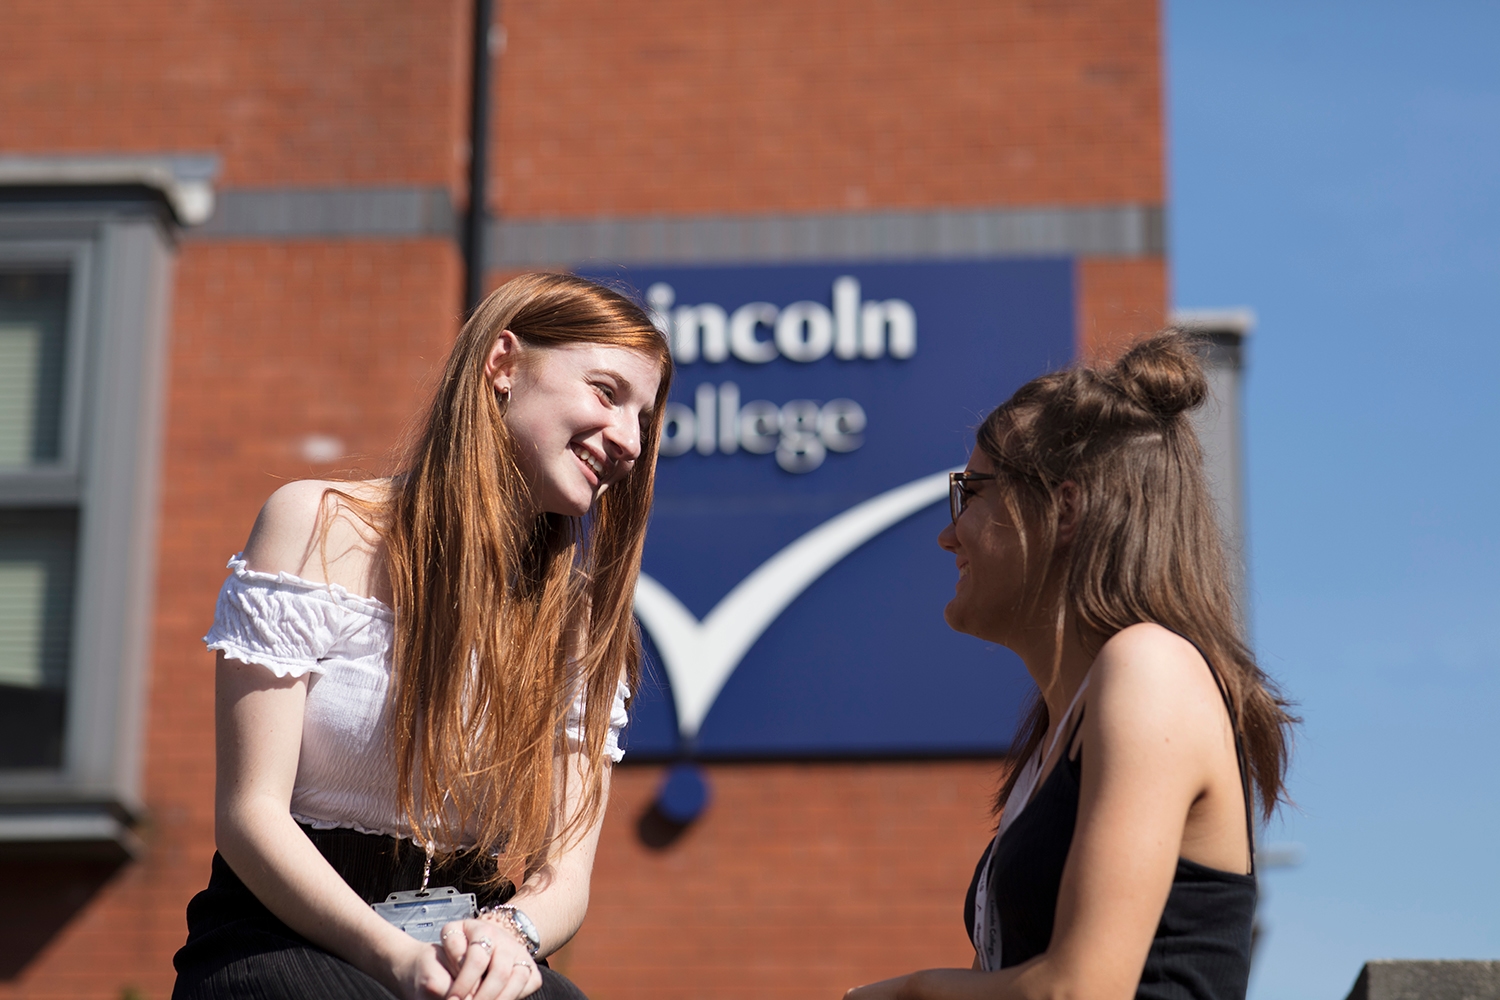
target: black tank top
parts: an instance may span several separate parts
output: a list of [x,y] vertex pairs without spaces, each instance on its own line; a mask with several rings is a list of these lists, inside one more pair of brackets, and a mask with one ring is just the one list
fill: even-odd
[[[1136,995],[1139,1000],[1244,1000],[1250,969],[1252,927],[1258,890],[1253,872],[1249,875],[1218,870],[1179,857],[1169,895],[1149,950]],[[1048,950],[1062,873],[1071,844],[1078,810],[1082,760],[1067,757],[1083,713],[1080,708],[1060,761],[988,856],[990,863],[988,893],[1000,926],[1001,968],[1020,964]],[[1237,733],[1236,743],[1248,828],[1252,813],[1243,749]],[[977,866],[965,903],[965,924],[973,938],[975,894],[980,872]],[[1210,664],[1227,706],[1231,706],[1227,692]]]

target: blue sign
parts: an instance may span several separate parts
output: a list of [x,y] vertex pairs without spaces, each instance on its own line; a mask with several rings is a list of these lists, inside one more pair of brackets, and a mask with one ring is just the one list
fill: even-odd
[[677,365],[636,607],[647,645],[648,680],[634,703],[627,744],[631,756],[766,757],[924,756],[1003,752],[1031,682],[1011,652],[951,631],[941,617],[956,578],[952,557],[935,543],[948,518],[946,471],[964,466],[977,422],[1025,381],[1072,359],[1075,328],[1073,266],[1067,258],[1034,260],[741,267],[670,267],[580,272],[636,287],[671,341]]

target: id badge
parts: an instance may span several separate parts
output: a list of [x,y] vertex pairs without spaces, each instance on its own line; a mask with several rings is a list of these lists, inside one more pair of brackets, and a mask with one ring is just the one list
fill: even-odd
[[372,904],[372,908],[385,920],[419,941],[436,944],[441,943],[440,933],[443,926],[452,921],[474,918],[477,914],[476,899],[474,893],[460,893],[450,885],[423,890],[392,892],[383,903]]

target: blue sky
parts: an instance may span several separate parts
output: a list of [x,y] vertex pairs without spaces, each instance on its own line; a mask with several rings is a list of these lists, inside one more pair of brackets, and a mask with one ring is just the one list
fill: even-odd
[[1267,928],[1251,987],[1252,1000],[1342,1000],[1366,958],[1500,958],[1500,750],[1495,739],[1500,698],[1500,385],[1500,3],[1173,2],[1166,9],[1174,301],[1182,307],[1252,306],[1261,319],[1250,348],[1245,405],[1253,629],[1262,661],[1300,704],[1305,718],[1290,783],[1297,805],[1269,828],[1267,839],[1305,845],[1299,867],[1266,873],[1262,915]]

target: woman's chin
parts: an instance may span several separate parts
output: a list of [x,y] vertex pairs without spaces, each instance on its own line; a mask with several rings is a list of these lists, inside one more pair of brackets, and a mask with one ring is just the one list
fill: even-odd
[[591,494],[587,496],[559,495],[550,498],[538,505],[543,513],[572,517],[582,517],[588,514],[593,504],[594,498]]
[[1002,631],[994,617],[976,613],[962,601],[960,597],[955,597],[949,601],[944,610],[944,620],[949,627],[955,631],[975,637],[987,642],[1005,644],[1000,636]]

